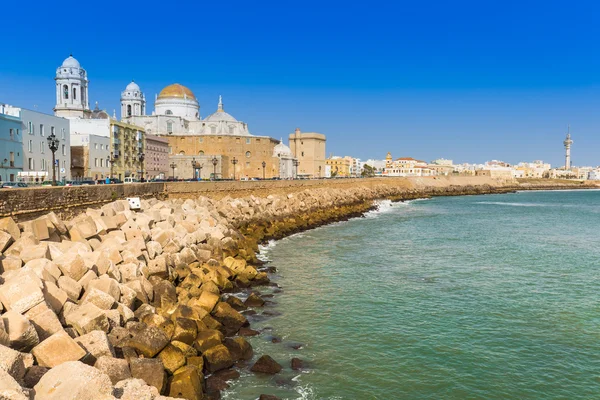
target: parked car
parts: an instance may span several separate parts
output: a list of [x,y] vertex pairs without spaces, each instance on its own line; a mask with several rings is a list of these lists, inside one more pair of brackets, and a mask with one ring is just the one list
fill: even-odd
[[139,180],[135,178],[131,177],[127,177],[123,179],[125,184],[134,183],[139,183]]
[[120,179],[116,178],[110,178],[110,183],[113,184],[121,184],[123,183]]
[[29,186],[26,183],[22,182],[4,182],[6,183],[2,184],[2,188],[25,188]]
[[[53,186],[53,182],[51,181],[43,181],[41,185],[42,186]],[[56,180],[56,186],[65,186],[65,184],[61,181]]]

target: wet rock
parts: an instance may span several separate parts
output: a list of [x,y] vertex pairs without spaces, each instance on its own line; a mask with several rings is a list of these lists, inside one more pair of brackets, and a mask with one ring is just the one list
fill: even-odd
[[158,359],[133,358],[129,360],[131,373],[134,378],[141,379],[149,385],[153,386],[162,394],[167,382],[166,375],[162,362]]
[[231,296],[227,298],[226,303],[230,305],[231,307],[237,311],[242,311],[247,309],[247,306],[238,298],[234,296]]
[[163,330],[153,326],[150,326],[135,333],[128,343],[128,346],[134,348],[138,353],[142,354],[146,357],[153,357],[161,351],[169,342],[169,338]]
[[225,390],[225,389],[229,388],[229,386],[226,381],[216,376],[212,375],[213,376],[209,376],[206,380],[206,388],[207,392],[212,392]]
[[282,368],[280,364],[279,364],[268,355],[262,355],[251,368],[251,371],[257,373],[271,374],[275,374],[280,372]]
[[259,396],[259,400],[282,400],[278,397],[273,395],[262,394]]
[[242,326],[248,325],[247,319],[241,314],[237,311],[233,309],[230,305],[224,302],[219,302],[215,307],[212,314],[214,318],[218,321],[224,326],[226,335],[231,335],[237,333]]
[[227,347],[221,344],[215,346],[210,348],[203,353],[204,360],[208,371],[212,373],[223,369],[231,367],[234,363],[231,355]]
[[176,370],[177,370],[186,364],[186,358],[181,349],[169,343],[163,350],[158,353],[157,358],[161,360],[165,369],[171,374],[174,374]]
[[251,293],[245,301],[244,304],[249,307],[262,307],[265,303],[265,302],[260,296],[255,293]]
[[202,399],[204,396],[202,385],[203,375],[195,366],[186,366],[177,371],[170,380],[169,396],[178,398],[191,399]]
[[250,328],[243,327],[238,331],[239,336],[249,337],[254,336],[256,336],[260,334],[260,332],[256,330],[254,330]]
[[291,361],[291,366],[292,370],[302,370],[304,367],[304,363],[301,359],[297,358],[292,358]]
[[208,329],[209,330],[199,331],[196,340],[194,343],[194,347],[200,352],[204,352],[210,348],[222,343],[224,339],[224,335],[220,331],[216,330]]

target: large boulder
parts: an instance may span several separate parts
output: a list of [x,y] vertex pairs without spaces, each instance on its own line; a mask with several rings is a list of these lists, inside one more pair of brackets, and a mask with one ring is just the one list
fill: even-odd
[[160,392],[162,392],[166,386],[166,374],[162,362],[158,359],[136,358],[129,359],[131,373],[133,377],[144,380],[147,384],[155,387]]
[[282,368],[280,364],[279,364],[273,359],[267,355],[262,355],[251,368],[252,372],[268,374],[275,374],[280,372]]
[[65,331],[61,331],[54,334],[33,348],[32,353],[36,360],[37,364],[44,367],[53,368],[56,366],[68,361],[75,361],[79,360],[87,354]]
[[132,378],[131,372],[129,366],[128,360],[115,358],[108,356],[100,356],[94,365],[94,367],[108,375],[114,385],[115,384],[120,381]]
[[169,396],[193,400],[200,400],[204,398],[204,394],[202,386],[203,377],[202,372],[198,370],[195,366],[188,365],[180,369],[175,373],[170,381],[170,385]]
[[39,337],[34,325],[30,322],[28,318],[12,310],[10,310],[2,315],[2,322],[4,326],[8,327],[8,334],[11,348],[21,351],[28,351],[30,350],[39,343]]
[[0,287],[0,300],[6,310],[13,310],[18,313],[23,313],[45,300],[41,288],[41,282],[35,273],[30,270],[29,273],[20,273],[5,282]]
[[227,335],[232,335],[237,333],[242,326],[248,325],[247,319],[240,313],[234,309],[228,304],[224,302],[219,302],[215,307],[211,315],[224,326],[226,336]]
[[227,347],[222,344],[219,344],[203,352],[204,359],[207,370],[212,373],[233,366],[234,361]]
[[67,400],[100,399],[105,400],[112,399],[113,387],[109,376],[97,369],[77,361],[69,361],[56,366],[46,373],[34,387],[36,400]]
[[13,400],[29,400],[29,397],[14,378],[5,371],[0,368],[0,399]]
[[133,336],[128,342],[128,346],[133,348],[146,357],[153,357],[166,347],[170,339],[162,329],[152,326],[148,326],[147,328],[136,331]]

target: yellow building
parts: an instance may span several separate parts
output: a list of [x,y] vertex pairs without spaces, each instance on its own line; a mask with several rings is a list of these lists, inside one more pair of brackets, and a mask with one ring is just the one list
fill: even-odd
[[326,136],[319,133],[302,133],[298,127],[293,134],[289,135],[290,148],[294,157],[298,159],[297,175],[300,177],[325,177],[326,157]]
[[126,177],[141,178],[142,169],[146,170],[140,156],[145,150],[145,131],[141,127],[124,122],[120,122],[112,118],[110,120],[110,132],[111,156],[110,173],[111,177],[122,180]]
[[342,158],[343,157],[339,157],[333,156],[325,160],[326,165],[327,175],[325,176],[336,177],[349,177],[352,162],[352,158],[347,156]]

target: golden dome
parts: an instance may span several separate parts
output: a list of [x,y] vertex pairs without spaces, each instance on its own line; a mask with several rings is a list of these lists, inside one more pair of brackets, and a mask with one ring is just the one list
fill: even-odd
[[195,96],[192,91],[188,88],[182,85],[176,83],[166,87],[162,89],[158,96],[158,99],[165,98],[184,98],[184,94],[188,98],[196,100]]

